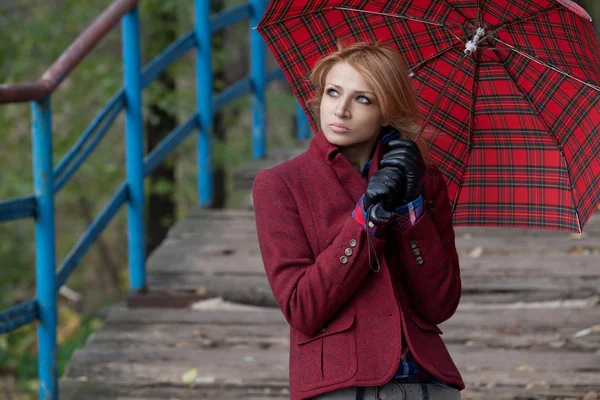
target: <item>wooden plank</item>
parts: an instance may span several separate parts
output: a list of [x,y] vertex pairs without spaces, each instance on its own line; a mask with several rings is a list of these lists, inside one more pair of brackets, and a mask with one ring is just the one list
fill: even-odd
[[[163,386],[139,387],[108,385],[104,382],[83,382],[70,378],[63,378],[60,383],[61,399],[68,400],[103,400],[107,399],[130,400],[156,400],[163,399],[194,400],[200,399],[245,400],[258,400],[289,399],[289,393],[287,388],[250,388],[232,386],[225,390],[221,387],[213,388],[192,385],[184,387]],[[579,399],[588,394],[593,395],[597,392],[584,387],[574,388],[546,388],[533,385],[528,389],[517,386],[504,385],[500,387],[484,387],[474,388],[468,387],[461,392],[461,399],[466,400],[487,400],[491,399],[500,400],[549,399]]]
[[[139,343],[134,348],[128,347],[123,348],[115,347],[91,346],[79,352],[72,360],[74,370],[81,371],[82,365],[153,364],[159,359],[161,364],[176,364],[200,368],[208,375],[222,376],[215,371],[239,373],[249,381],[266,378],[269,369],[276,375],[274,371],[287,371],[289,345],[275,343],[267,347],[249,346],[213,347],[167,347],[160,343]],[[600,384],[600,354],[593,352],[576,352],[565,350],[547,351],[527,351],[448,344],[448,349],[453,359],[461,371],[472,372],[500,371],[507,372],[527,372],[533,376],[537,373],[568,371],[572,373],[584,372],[598,375],[597,383]],[[222,379],[234,378],[235,375],[225,374]],[[255,369],[265,369],[259,372]]]
[[[205,247],[197,244],[188,252],[188,246],[176,246],[152,256],[148,263],[148,272],[175,273],[190,273],[214,275],[246,275],[250,273],[264,276],[264,267],[261,254],[258,248],[232,248],[228,246],[214,247],[205,251]],[[600,256],[593,256],[560,254],[551,256],[545,255],[533,258],[524,257],[520,255],[488,255],[475,258],[463,255],[460,259],[461,276],[517,276],[521,277],[538,276],[548,277],[552,276],[567,277],[600,277]]]
[[[204,231],[207,223],[214,228],[223,227],[222,231],[227,231],[231,228],[235,227],[245,229],[253,229],[255,216],[253,210],[235,209],[214,210],[200,209],[193,209],[186,217],[176,224],[171,233],[183,232],[187,233],[200,232]],[[481,227],[455,227],[456,238],[463,239],[482,237],[498,239],[499,238],[522,238],[523,240],[538,237],[562,239],[569,241],[576,242],[575,238],[579,235],[574,235],[562,231],[535,229],[511,228]],[[589,221],[584,230],[583,238],[596,239],[600,238],[600,212],[597,212]]]
[[273,387],[269,386],[259,387],[248,387],[236,385],[222,386],[197,385],[193,384],[173,386],[167,385],[158,385],[148,386],[132,383],[124,386],[101,380],[94,380],[94,377],[90,377],[86,380],[65,377],[61,379],[60,386],[61,400],[104,400],[108,399],[123,400],[190,400],[208,399],[231,400],[278,400],[289,399],[289,391],[287,387]]
[[192,324],[243,325],[286,324],[284,317],[280,310],[275,308],[260,308],[255,312],[232,310],[233,311],[209,310],[171,309],[167,310],[145,309],[128,309],[120,305],[112,307],[107,317],[107,323],[148,324],[162,323],[173,324]]
[[289,347],[289,327],[283,324],[257,325],[177,325],[177,329],[173,329],[174,324],[145,324],[140,326],[131,324],[109,324],[106,328],[91,335],[86,344],[86,348],[129,348],[149,346],[159,344],[164,347],[171,348],[220,348],[246,346],[264,349],[276,345]]
[[[285,324],[257,325],[213,325],[179,324],[175,330],[172,324],[108,324],[104,329],[93,334],[88,340],[85,348],[120,348],[156,345],[181,348],[210,348],[236,346],[245,346],[267,348],[275,344],[287,346],[289,342],[289,327]],[[443,339],[446,344],[509,349],[528,351],[560,351],[564,350],[578,352],[600,351],[600,334],[588,335],[577,338],[573,335],[580,330],[569,326],[557,327],[550,332],[528,329],[515,331],[512,326],[485,328],[467,326],[444,330]]]
[[219,296],[229,301],[238,303],[269,307],[276,307],[277,305],[271,290],[265,277],[261,276],[212,276],[181,274],[154,274],[148,276],[148,283],[152,288],[160,290],[189,290],[205,292]]
[[[581,299],[600,294],[600,278],[556,277],[497,277],[493,279],[466,275],[462,277],[463,287],[463,297],[460,301],[471,302],[495,302],[510,303],[520,301],[545,301],[561,299]],[[201,290],[224,298],[229,301],[271,307],[276,307],[277,305],[267,280],[262,273],[243,275],[228,275],[220,276],[185,273],[155,273],[148,276],[148,282],[151,288],[163,290]]]
[[[266,350],[258,350],[250,348],[228,348],[226,352],[219,349],[183,349],[152,346],[146,349],[88,349],[76,352],[66,373],[69,378],[103,380],[119,385],[130,383],[152,385],[177,385],[182,383],[182,376],[193,367],[197,372],[197,383],[232,385],[271,385],[286,387],[288,376],[288,349],[281,346],[273,346]],[[542,385],[551,382],[554,387],[583,387],[587,389],[600,384],[600,354],[565,352],[528,352],[486,348],[480,349],[450,345],[448,349],[469,387],[478,387],[492,383],[496,386],[510,385],[515,386]]]
[[139,351],[128,353],[126,349],[103,351],[76,351],[65,375],[71,378],[100,380],[117,385],[182,385],[182,376],[192,369],[196,369],[197,377],[194,383],[212,386],[251,386],[288,387],[288,351],[257,351],[238,349],[229,349],[225,352],[218,350],[165,349],[155,348],[143,353]]
[[[458,226],[454,228],[457,236],[466,233],[470,233],[474,236],[499,237],[519,237],[526,238],[534,236],[553,237],[571,237],[570,233],[562,231],[541,229],[515,228],[485,227],[469,226],[466,227]],[[594,236],[597,238],[600,234],[600,211],[596,211],[590,218],[584,227],[583,232],[583,236]]]
[[310,140],[308,140],[298,144],[297,146],[293,147],[269,150],[269,154],[267,158],[259,160],[254,160],[235,169],[233,175],[234,185],[237,190],[250,190],[252,187],[253,181],[256,175],[263,169],[272,167],[299,155],[307,150]]
[[[459,305],[457,312],[447,321],[440,325],[444,331],[469,326],[479,329],[485,328],[490,329],[502,328],[515,333],[519,332],[552,330],[558,327],[567,326],[573,329],[579,330],[587,328],[600,321],[600,307],[593,307],[576,309],[562,308],[543,310],[534,308],[489,310],[485,308],[462,310]],[[287,324],[280,310],[276,308],[264,308],[257,312],[239,311],[172,309],[163,311],[152,309],[128,309],[122,306],[114,306],[107,317],[107,323],[132,324],[140,325],[149,324],[193,324],[238,325]]]

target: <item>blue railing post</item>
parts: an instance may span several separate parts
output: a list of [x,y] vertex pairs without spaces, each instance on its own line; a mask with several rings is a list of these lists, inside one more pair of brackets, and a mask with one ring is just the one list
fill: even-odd
[[[252,84],[253,96],[253,116],[252,139],[252,150],[253,158],[257,159],[265,157],[267,153],[266,144],[266,77],[265,54],[266,48],[265,43],[260,34],[256,29],[251,29],[250,34],[250,57],[251,61],[250,72]],[[254,27],[258,25],[265,11],[265,0],[250,0],[250,26]]]
[[198,198],[200,206],[207,206],[211,204],[213,199],[212,138],[212,125],[213,119],[212,96],[213,89],[212,74],[212,39],[210,15],[211,11],[210,1],[202,0],[195,0],[195,32],[197,44],[196,49],[196,93],[199,123],[199,135],[197,139]]
[[297,140],[302,141],[309,139],[309,132],[310,128],[308,120],[304,111],[302,107],[298,101],[296,101],[296,124]]
[[52,141],[52,124],[50,104],[50,99],[46,98],[40,102],[32,102],[32,137],[34,190],[37,201],[37,212],[35,226],[36,248],[36,289],[39,323],[37,327],[38,341],[38,350],[39,400],[58,400],[57,369],[57,349],[56,338],[57,316],[57,294],[55,264],[55,228],[54,215]]
[[124,63],[124,86],[126,114],[125,120],[126,164],[126,177],[128,188],[128,250],[130,285],[132,291],[144,289],[146,281],[145,272],[145,250],[144,215],[144,170],[143,165],[144,147],[142,111],[142,90],[139,27],[139,15],[138,6],[126,14],[122,19],[122,43]]

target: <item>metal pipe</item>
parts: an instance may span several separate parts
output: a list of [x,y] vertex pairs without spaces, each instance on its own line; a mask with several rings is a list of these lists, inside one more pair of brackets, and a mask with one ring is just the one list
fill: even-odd
[[128,251],[130,286],[131,292],[145,289],[146,280],[145,267],[144,200],[144,175],[143,171],[144,145],[142,111],[142,85],[141,62],[139,28],[139,14],[137,6],[124,16],[122,22],[122,42],[124,65],[124,87],[126,112],[125,119],[126,171],[128,190]]
[[32,140],[34,191],[37,200],[37,216],[35,224],[36,250],[36,293],[38,305],[39,323],[37,327],[38,341],[38,351],[39,399],[44,400],[58,399],[57,366],[57,345],[56,340],[57,318],[57,293],[55,267],[55,228],[53,180],[52,139],[52,123],[50,103],[49,97],[39,102],[31,102],[32,116]]
[[196,50],[196,92],[199,123],[199,134],[197,140],[198,198],[200,206],[209,206],[213,200],[212,140],[212,121],[213,117],[212,96],[213,87],[212,76],[212,41],[210,13],[210,2],[205,0],[195,0],[195,18]]
[[95,47],[99,41],[119,23],[121,17],[138,5],[139,0],[116,0],[73,42],[45,72],[38,81],[15,84],[0,85],[0,104],[33,101],[40,101],[51,94],[70,73]]
[[[266,147],[266,90],[265,43],[257,29],[250,29],[250,44],[251,50],[250,58],[251,62],[250,71],[253,93],[253,99],[252,103],[253,111],[252,144],[252,153],[254,159],[262,158],[266,157],[267,152]],[[264,0],[250,0],[250,28],[258,25],[265,11],[265,4]]]

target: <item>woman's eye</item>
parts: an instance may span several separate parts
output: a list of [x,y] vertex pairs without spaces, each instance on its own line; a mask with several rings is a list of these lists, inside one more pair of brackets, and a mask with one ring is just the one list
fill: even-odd
[[[328,96],[337,97],[339,94],[336,89],[330,88],[326,90],[326,93]],[[363,96],[357,96],[356,100],[357,99],[360,103],[366,104],[370,104],[372,103],[367,97]]]

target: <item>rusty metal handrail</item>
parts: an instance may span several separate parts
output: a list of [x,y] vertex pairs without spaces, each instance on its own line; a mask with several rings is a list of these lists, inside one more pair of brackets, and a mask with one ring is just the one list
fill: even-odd
[[95,47],[99,41],[103,38],[120,22],[121,18],[138,4],[140,0],[116,0],[82,33],[75,40],[44,73],[40,79],[34,82],[29,82],[13,84],[0,84],[0,104],[33,101],[39,101],[51,94],[70,73]]

